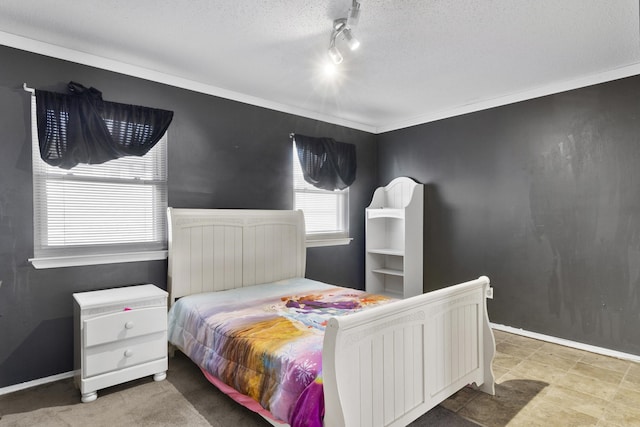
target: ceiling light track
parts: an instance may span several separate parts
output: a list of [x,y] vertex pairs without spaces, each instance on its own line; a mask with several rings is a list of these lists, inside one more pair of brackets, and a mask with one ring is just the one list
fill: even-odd
[[353,0],[352,5],[348,12],[348,17],[336,19],[333,23],[333,27],[330,40],[330,44],[328,52],[329,56],[334,64],[339,64],[343,61],[343,57],[340,51],[336,45],[336,40],[340,37],[345,40],[350,50],[354,51],[360,46],[360,42],[353,36],[352,28],[358,23],[360,15],[360,4],[357,0]]

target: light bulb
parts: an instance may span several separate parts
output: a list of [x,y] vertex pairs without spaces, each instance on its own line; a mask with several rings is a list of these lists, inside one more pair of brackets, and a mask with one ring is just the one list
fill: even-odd
[[336,64],[331,61],[327,61],[325,65],[324,66],[324,75],[332,79],[337,73],[338,69],[337,64]]

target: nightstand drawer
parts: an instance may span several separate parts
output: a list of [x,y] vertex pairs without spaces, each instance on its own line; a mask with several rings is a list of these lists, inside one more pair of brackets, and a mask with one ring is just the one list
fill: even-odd
[[167,340],[165,330],[152,334],[91,347],[86,349],[83,368],[84,372],[84,377],[90,377],[104,373],[140,364],[146,362],[162,358],[167,356]]
[[84,321],[84,343],[85,347],[90,347],[115,341],[127,339],[162,331],[166,331],[167,325],[167,312],[166,307],[153,307],[119,312],[88,319]]

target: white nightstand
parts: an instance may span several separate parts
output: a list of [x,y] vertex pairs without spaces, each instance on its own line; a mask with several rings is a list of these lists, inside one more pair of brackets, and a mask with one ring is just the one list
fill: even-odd
[[168,366],[167,351],[167,293],[153,285],[141,285],[105,290],[74,293],[74,332],[76,381],[82,394],[82,402],[91,402],[97,398],[97,390],[149,375],[154,375],[154,380],[159,381],[165,379]]

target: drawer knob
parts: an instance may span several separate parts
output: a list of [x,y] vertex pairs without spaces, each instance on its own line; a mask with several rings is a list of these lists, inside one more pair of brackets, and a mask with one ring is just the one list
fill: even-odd
[[127,357],[131,357],[133,355],[133,351],[131,349],[127,349],[126,351],[125,349],[124,356]]
[[134,323],[133,321],[129,321],[125,323],[125,328],[128,329],[132,329],[134,327]]

